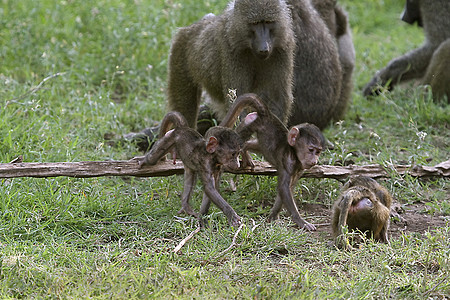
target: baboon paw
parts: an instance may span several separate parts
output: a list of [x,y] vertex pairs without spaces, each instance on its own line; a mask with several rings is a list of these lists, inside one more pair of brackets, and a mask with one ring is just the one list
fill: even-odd
[[242,222],[240,218],[241,217],[235,217],[231,220],[230,224],[232,227],[237,228],[242,224]]
[[299,226],[303,229],[305,229],[309,231],[315,231],[317,230],[316,226],[310,223],[306,222],[304,222],[303,226]]

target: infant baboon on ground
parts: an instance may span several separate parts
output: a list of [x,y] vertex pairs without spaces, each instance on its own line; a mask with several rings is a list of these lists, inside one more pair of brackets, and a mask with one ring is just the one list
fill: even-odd
[[344,234],[343,229],[346,225],[349,232],[357,230],[366,234],[366,238],[372,238],[377,241],[388,243],[387,231],[389,227],[390,208],[392,203],[392,197],[387,190],[373,179],[365,176],[356,176],[349,179],[349,181],[344,185],[343,192],[339,199],[334,203],[333,208],[332,224],[333,238],[337,247],[349,250],[353,248]]
[[[140,168],[146,165],[154,165],[166,154],[170,152],[174,155],[179,156],[183,163],[185,171],[184,178],[184,187],[181,199],[182,205],[182,211],[199,218],[202,223],[201,217],[208,211],[210,204],[210,200],[220,208],[227,217],[230,224],[236,227],[240,225],[240,218],[233,209],[222,197],[218,191],[221,172],[224,167],[234,170],[238,169],[240,164],[238,159],[242,144],[242,141],[238,134],[229,128],[221,127],[213,127],[208,130],[206,134],[206,139],[193,129],[188,127],[185,119],[179,112],[169,112],[164,118],[161,124],[160,135],[158,140],[144,157],[138,159]],[[189,201],[193,192],[197,175],[199,175],[204,188],[204,194],[199,216],[190,206]],[[174,129],[169,130],[173,125]]]
[[[222,126],[231,127],[243,110],[247,108],[256,111],[247,115],[237,129],[245,143],[242,156],[244,166],[254,166],[247,150],[261,153],[267,161],[277,169],[277,197],[269,217],[270,221],[277,219],[283,204],[290,214],[292,219],[299,227],[309,230],[316,230],[315,226],[302,218],[299,213],[293,197],[293,189],[303,171],[312,167],[317,164],[321,152],[325,145],[325,139],[317,126],[307,123],[303,123],[292,127],[288,130],[284,124],[278,119],[256,95],[250,93],[239,96],[222,122]],[[256,134],[257,140],[249,140],[252,134]]]
[[381,87],[385,86],[388,90],[392,90],[394,86],[402,82],[413,79],[421,79],[421,83],[430,85],[435,99],[441,98],[445,96],[450,100],[450,58],[450,0],[407,0],[402,19],[406,22],[412,24],[416,22],[421,26],[423,25],[425,36],[425,41],[422,46],[390,61],[386,67],[378,71],[372,79],[365,87],[363,91],[365,96],[374,95],[378,95],[381,91]]
[[202,89],[206,91],[211,99],[214,110],[220,119],[228,112],[229,102],[228,96],[229,90],[235,90],[237,95],[249,92],[260,93],[266,95],[263,99],[271,111],[282,120],[287,121],[292,103],[292,90],[293,56],[295,45],[294,34],[292,30],[292,21],[289,10],[284,0],[234,0],[221,15],[215,16],[211,14],[206,16],[201,20],[187,27],[181,28],[174,36],[169,58],[168,93],[168,105],[171,110],[179,111],[187,120],[190,127],[195,128],[196,124]]

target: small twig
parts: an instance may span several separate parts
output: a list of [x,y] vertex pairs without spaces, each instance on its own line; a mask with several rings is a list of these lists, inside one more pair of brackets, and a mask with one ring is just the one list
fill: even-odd
[[199,226],[193,231],[185,238],[174,248],[173,252],[176,253],[184,246],[186,242],[190,240],[193,236],[201,230],[201,227]]
[[98,221],[94,223],[103,224],[146,224],[145,222],[133,221]]
[[32,94],[36,92],[41,89],[44,83],[49,80],[55,77],[64,75],[66,73],[64,72],[60,73],[60,72],[53,74],[43,79],[38,85],[31,89],[27,92],[20,96],[16,98],[9,100],[11,102],[21,100],[23,99],[30,94]]
[[23,161],[23,155],[20,155],[14,159],[10,162],[11,164],[18,163],[22,163]]
[[239,233],[244,225],[244,223],[242,223],[239,227],[234,236],[232,242],[229,247],[220,253],[217,257],[221,257],[222,256],[227,252],[233,248],[236,244],[236,240]]
[[258,226],[259,228],[260,224],[256,224],[256,223],[252,218],[251,220],[253,224],[252,228],[251,229],[252,233]]
[[436,290],[442,283],[447,281],[450,276],[450,275],[448,275],[443,278],[429,290],[426,292],[425,292],[423,296],[426,297],[428,297],[428,295],[435,291],[436,291]]
[[330,223],[321,223],[317,224],[313,224],[318,227],[319,226],[329,226],[332,224]]

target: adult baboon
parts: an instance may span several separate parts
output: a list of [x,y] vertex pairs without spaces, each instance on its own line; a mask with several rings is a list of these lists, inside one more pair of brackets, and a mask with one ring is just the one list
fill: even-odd
[[422,46],[390,61],[386,67],[377,72],[371,80],[365,87],[363,91],[365,96],[380,94],[380,86],[386,86],[388,90],[393,89],[395,85],[408,80],[415,79],[422,79],[422,83],[431,85],[435,99],[445,95],[449,96],[450,72],[448,67],[449,63],[448,61],[450,49],[449,43],[450,35],[450,0],[407,0],[403,14],[402,20],[408,23],[412,24],[417,21],[419,26],[423,25],[425,36],[425,41]]
[[288,122],[288,126],[306,122],[313,123],[322,129],[328,125],[331,120],[341,118],[346,106],[348,99],[344,101],[345,105],[338,105],[344,109],[337,108],[341,93],[342,69],[339,59],[338,49],[336,40],[319,14],[309,1],[305,0],[288,0],[291,9],[296,40],[296,46],[294,72],[294,103],[291,116]]
[[[229,102],[226,96],[230,89],[235,89],[238,96],[246,92],[253,92],[259,94],[273,113],[290,126],[308,121],[323,129],[333,120],[338,120],[342,118],[350,101],[350,95],[352,87],[351,78],[355,60],[352,38],[345,12],[336,4],[336,0],[313,0],[314,8],[309,0],[286,0],[291,14],[283,0],[237,0],[232,2],[222,15],[216,16],[209,14],[196,23],[182,29],[174,36],[169,63],[168,103],[171,110],[180,111],[186,118],[191,127],[195,127],[201,94],[208,100],[203,110],[203,120],[197,124],[197,128],[203,135],[213,123],[211,119],[221,120],[228,110]],[[149,146],[146,129],[139,134],[129,134],[128,139],[139,139],[140,148],[146,150]],[[292,19],[294,24],[295,38],[292,29]],[[292,96],[292,88],[294,100],[291,110]]]
[[282,120],[286,121],[289,115],[292,102],[293,53],[295,46],[294,34],[292,30],[292,21],[289,10],[284,0],[237,0],[231,3],[222,14],[217,16],[209,15],[196,23],[180,29],[174,36],[169,58],[168,101],[169,109],[179,111],[187,120],[190,127],[195,127],[200,103],[201,90],[205,89],[211,98],[214,110],[218,113],[220,118],[226,114],[229,106],[227,95],[230,89],[236,90],[237,95],[249,92],[253,92],[264,95],[263,99],[273,113]]
[[341,93],[336,106],[333,120],[337,121],[343,117],[351,101],[351,92],[353,88],[352,75],[356,59],[351,30],[348,20],[347,14],[343,8],[338,5],[336,0],[313,0],[313,4],[325,22],[331,34],[336,40],[338,48],[339,59],[342,70]]
[[450,37],[438,47],[435,52],[434,52],[426,73],[423,79],[423,83],[431,86],[434,99],[442,99],[446,96],[449,104],[450,102]]

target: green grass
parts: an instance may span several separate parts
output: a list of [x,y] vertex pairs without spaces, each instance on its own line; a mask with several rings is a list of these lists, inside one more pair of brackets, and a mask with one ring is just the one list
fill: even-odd
[[[437,215],[447,220],[447,225],[424,232],[409,232],[392,239],[390,246],[368,242],[359,250],[348,253],[329,247],[330,235],[305,233],[293,228],[289,216],[283,215],[280,222],[270,223],[265,222],[275,194],[276,179],[270,177],[225,175],[222,194],[243,218],[245,225],[237,237],[237,246],[220,255],[231,244],[236,229],[229,229],[224,215],[214,207],[208,217],[210,226],[196,235],[176,254],[172,253],[175,246],[197,227],[195,220],[187,217],[175,218],[180,205],[179,196],[182,189],[182,176],[152,179],[107,177],[87,179],[61,178],[42,179],[24,178],[2,180],[0,184],[0,298],[110,298],[117,299],[140,298],[407,298],[417,299],[450,297],[449,272],[450,242],[449,221],[450,209],[449,179],[422,180],[393,174],[384,183],[403,207],[425,202],[424,215]],[[110,146],[103,140],[106,133],[124,134],[156,123],[164,116],[168,53],[172,35],[177,27],[188,25],[209,12],[220,13],[226,5],[226,0],[202,1],[121,0],[89,2],[71,1],[2,1],[0,11],[0,162],[8,162],[22,154],[26,162],[44,162],[127,159],[139,154],[133,145],[125,144]],[[398,21],[403,4],[393,0],[360,1],[340,0],[350,15],[357,55],[353,101],[344,121],[332,126],[323,132],[337,147],[321,156],[321,163],[328,164],[350,161],[360,164],[416,163],[433,165],[450,158],[450,105],[433,102],[424,90],[411,84],[371,100],[361,97],[361,89],[374,73],[391,59],[421,44],[424,36],[419,28]],[[335,180],[301,179],[295,193],[304,203],[322,204],[329,208],[338,196],[341,184]],[[201,189],[198,184],[192,202],[197,209],[201,198]],[[237,192],[231,192],[227,180],[237,179]],[[321,224],[322,218],[314,216],[312,222]],[[33,89],[46,79],[39,89]]]

